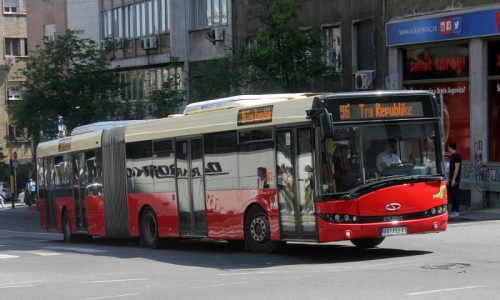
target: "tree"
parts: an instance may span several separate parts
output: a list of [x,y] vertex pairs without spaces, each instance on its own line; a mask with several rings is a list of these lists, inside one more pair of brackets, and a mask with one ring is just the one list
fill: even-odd
[[184,93],[181,89],[180,84],[181,81],[180,74],[176,74],[174,77],[170,77],[162,83],[162,88],[151,91],[148,96],[149,103],[148,104],[150,108],[149,112],[152,117],[157,118],[162,118],[177,112],[177,110],[184,100]]
[[107,69],[108,63],[101,51],[93,40],[78,37],[82,31],[67,30],[64,35],[57,36],[55,40],[48,42],[42,47],[38,47],[36,51],[27,58],[26,67],[20,71],[26,80],[22,85],[23,91],[23,100],[13,108],[12,114],[14,123],[21,128],[27,128],[29,137],[33,138],[35,147],[42,138],[53,138],[57,130],[57,121],[59,116],[63,117],[66,128],[71,129],[79,125],[105,120],[114,119],[116,109],[120,106],[119,95],[120,87],[117,75]]
[[223,97],[227,97],[231,95],[231,90],[239,87],[242,81],[241,74],[233,59],[229,58],[225,58],[223,59],[217,59],[194,64],[190,68],[189,78],[190,94],[190,101],[194,102]]
[[299,91],[309,87],[319,79],[324,78],[333,80],[339,75],[334,66],[329,66],[324,62],[325,53],[324,40],[321,28],[317,25],[306,31],[302,31],[293,23],[297,16],[296,14],[304,0],[258,0],[261,10],[261,17],[262,25],[256,34],[254,44],[240,48],[237,53],[247,79],[248,83],[263,82],[272,82],[287,91]]

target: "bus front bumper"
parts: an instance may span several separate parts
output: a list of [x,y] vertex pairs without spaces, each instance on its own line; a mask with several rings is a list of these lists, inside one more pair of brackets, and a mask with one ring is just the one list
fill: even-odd
[[438,233],[447,229],[448,214],[444,212],[444,214],[423,219],[392,222],[366,223],[332,223],[318,217],[319,241],[320,243],[327,242],[347,240],[364,238],[383,237],[414,234],[433,233]]

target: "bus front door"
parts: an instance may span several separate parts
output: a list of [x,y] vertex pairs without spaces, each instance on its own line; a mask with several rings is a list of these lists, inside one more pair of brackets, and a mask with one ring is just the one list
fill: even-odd
[[295,128],[291,129],[277,130],[276,142],[279,205],[280,213],[281,232],[284,239],[297,239],[316,240],[316,224],[314,200],[314,187],[313,170],[312,147],[313,142],[310,128]]
[[176,160],[177,174],[176,174],[180,232],[181,236],[207,236],[207,223],[205,202],[204,179],[204,170],[202,144],[202,138],[192,138],[194,139],[176,140]]

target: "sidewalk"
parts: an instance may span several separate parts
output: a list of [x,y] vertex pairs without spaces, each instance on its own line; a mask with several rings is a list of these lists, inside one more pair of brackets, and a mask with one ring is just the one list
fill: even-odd
[[16,208],[12,209],[12,203],[10,202],[6,202],[4,208],[1,208],[0,206],[0,212],[7,212],[5,213],[12,212],[34,212],[38,213],[38,211],[36,205],[32,205],[32,207],[31,208],[23,202],[15,202],[15,207]]
[[460,212],[460,216],[458,217],[453,218],[449,218],[449,222],[468,221],[481,221],[496,220],[500,220],[500,208],[484,208],[486,209],[476,210],[464,210]]

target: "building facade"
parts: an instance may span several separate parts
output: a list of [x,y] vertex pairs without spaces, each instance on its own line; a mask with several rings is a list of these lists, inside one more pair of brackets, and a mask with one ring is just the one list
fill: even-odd
[[[364,0],[348,1],[326,0],[305,0],[297,14],[296,26],[305,30],[314,26],[320,26],[324,32],[326,52],[325,63],[335,65],[341,77],[334,81],[318,81],[312,89],[324,91],[342,91],[384,89],[425,89],[433,91],[443,99],[443,112],[447,142],[456,142],[463,157],[462,186],[465,190],[464,204],[475,208],[500,205],[500,140],[494,130],[500,122],[500,64],[498,60],[500,49],[500,6],[493,0],[444,0],[409,2],[393,0]],[[193,71],[205,63],[231,57],[236,49],[243,47],[256,35],[261,23],[258,1],[246,0],[88,0],[56,0],[34,1],[36,9],[58,10],[58,14],[43,11],[44,23],[29,23],[29,47],[35,46],[38,42],[31,42],[32,31],[43,37],[66,27],[83,30],[87,37],[97,40],[106,51],[112,68],[120,73],[121,79],[126,85],[125,98],[133,111],[135,103],[145,102],[151,90],[159,88],[166,79],[174,78],[183,90],[190,91],[188,78]],[[270,92],[263,90],[245,90],[245,92]],[[228,94],[237,94],[241,91],[230,90]]]
[[0,37],[2,37],[2,42],[0,46],[0,66],[2,70],[2,86],[0,98],[0,151],[4,156],[4,162],[8,163],[10,159],[15,158],[20,163],[26,163],[31,162],[31,151],[30,144],[25,131],[21,128],[16,127],[12,122],[8,112],[22,99],[21,83],[25,80],[20,76],[19,71],[25,64],[25,59],[28,53],[26,14],[27,9],[25,0],[2,0],[2,13],[0,16]]
[[421,89],[430,90],[443,100],[443,111],[445,134],[444,143],[455,142],[464,160],[461,176],[462,180],[461,187],[465,190],[463,204],[476,208],[500,206],[500,136],[497,131],[500,121],[500,6],[497,1],[424,1],[401,6],[399,1],[387,1],[388,22],[386,28],[386,40],[390,89]]

